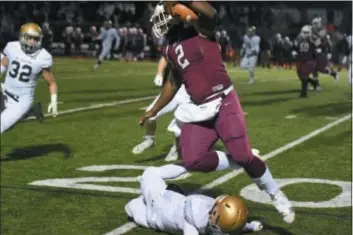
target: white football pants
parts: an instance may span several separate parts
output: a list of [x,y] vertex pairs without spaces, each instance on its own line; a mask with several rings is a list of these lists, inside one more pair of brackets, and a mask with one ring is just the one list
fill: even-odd
[[33,97],[29,96],[22,96],[18,97],[18,101],[15,100],[9,96],[5,93],[3,93],[5,100],[5,108],[1,113],[1,134],[7,130],[20,120],[30,109],[33,101]]
[[140,183],[142,195],[137,198],[133,199],[126,204],[125,210],[129,217],[133,218],[135,223],[141,226],[149,228],[157,229],[156,221],[153,221],[155,214],[159,207],[159,202],[163,202],[163,194],[168,185],[166,183],[156,171],[155,167],[150,167],[145,170],[140,179]]
[[110,44],[102,43],[102,49],[100,54],[98,58],[101,62],[102,61],[109,55],[112,48],[112,45]]
[[242,59],[240,64],[240,68],[243,69],[248,69],[248,70],[250,74],[250,78],[253,78],[253,73],[254,75],[255,68],[257,64],[258,57],[256,56],[246,57],[246,54]]

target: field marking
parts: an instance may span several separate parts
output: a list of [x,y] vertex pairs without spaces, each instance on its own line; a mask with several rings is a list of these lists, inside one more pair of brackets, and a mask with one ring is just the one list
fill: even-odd
[[[331,122],[320,128],[313,131],[306,135],[286,144],[281,147],[274,150],[262,156],[262,160],[266,161],[267,160],[276,156],[314,137],[322,133],[339,124],[352,118],[352,114],[349,114],[335,121]],[[226,174],[205,185],[198,190],[197,191],[199,192],[213,188],[222,184],[226,182],[240,174],[244,172],[242,168],[241,170],[233,171]],[[109,232],[103,235],[121,235],[127,233],[138,226],[132,222],[128,222]]]
[[[59,112],[57,116],[61,115],[66,114],[74,113],[84,111],[97,109],[102,108],[115,106],[125,104],[133,103],[138,102],[155,99],[156,95],[152,96],[148,96],[139,98],[129,99],[117,101],[106,103],[97,104],[83,107],[70,109]],[[35,119],[35,117],[30,117],[25,120],[28,120]],[[47,117],[51,116],[51,114],[46,114],[43,116]]]
[[297,115],[289,115],[285,116],[285,119],[293,119],[297,118]]

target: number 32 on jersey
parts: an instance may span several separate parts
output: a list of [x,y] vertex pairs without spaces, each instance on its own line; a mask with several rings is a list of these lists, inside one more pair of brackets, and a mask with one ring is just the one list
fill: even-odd
[[9,76],[14,79],[17,79],[22,82],[29,82],[29,78],[32,72],[32,67],[26,64],[22,64],[21,66],[21,63],[15,60],[11,62],[11,70],[9,70]]

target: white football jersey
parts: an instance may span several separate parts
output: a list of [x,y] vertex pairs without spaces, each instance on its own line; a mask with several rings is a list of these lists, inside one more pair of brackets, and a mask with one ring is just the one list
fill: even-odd
[[102,44],[111,46],[113,42],[114,38],[115,40],[116,38],[117,44],[119,44],[120,38],[117,30],[115,29],[117,28],[112,28],[106,29],[102,27],[101,30],[101,32],[98,38],[102,40]]
[[259,36],[255,35],[251,37],[250,37],[247,35],[245,35],[244,38],[243,48],[245,49],[245,54],[248,55],[253,54],[254,51],[256,51],[257,55],[260,51],[260,42],[261,40]]
[[215,199],[202,195],[195,195],[185,196],[178,193],[172,191],[166,190],[163,195],[162,200],[158,202],[156,201],[152,210],[154,211],[154,216],[148,216],[147,220],[149,225],[152,228],[160,230],[166,232],[175,233],[183,231],[185,221],[195,227],[201,234],[205,233],[209,215],[209,211],[212,209]]
[[36,88],[37,80],[43,69],[49,68],[53,65],[53,60],[51,55],[48,51],[43,48],[35,53],[30,55],[25,53],[22,49],[19,41],[8,42],[3,51],[4,55],[7,57],[9,62],[6,75],[4,84],[4,88],[15,95],[19,96],[26,95],[33,97]]

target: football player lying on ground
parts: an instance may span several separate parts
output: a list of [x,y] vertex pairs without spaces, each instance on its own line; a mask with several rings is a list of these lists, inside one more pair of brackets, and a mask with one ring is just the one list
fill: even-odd
[[[214,29],[216,17],[216,11],[206,1],[193,1],[185,3],[199,19],[195,22],[198,33],[192,27],[190,33],[183,23],[172,16],[167,6],[173,2],[167,1],[166,7],[162,4],[158,4],[152,17],[153,25],[153,30],[157,36],[166,36],[169,43],[166,48],[165,55],[172,70],[171,75],[163,87],[161,95],[152,109],[144,114],[140,120],[141,126],[147,120],[154,116],[172,100],[181,84],[185,84],[185,88],[190,97],[190,102],[179,105],[174,114],[176,118],[183,123],[179,141],[179,145],[184,167],[191,172],[210,172],[233,168],[233,163],[242,166],[248,175],[260,189],[264,190],[271,198],[275,207],[286,223],[292,223],[296,217],[290,201],[280,189],[273,177],[269,168],[261,158],[252,153],[247,133],[245,117],[237,94],[222,62],[219,46],[214,37]],[[228,152],[214,151],[213,147],[219,138],[224,144]],[[171,5],[172,11],[187,7],[179,3],[175,6]]]
[[126,204],[125,210],[129,218],[139,226],[173,234],[183,232],[184,235],[197,235],[201,234],[214,235],[221,235],[232,232],[241,231],[260,231],[263,227],[260,221],[252,221],[247,224],[248,211],[244,202],[237,196],[224,195],[214,198],[200,194],[186,195],[181,188],[174,184],[166,184],[165,179],[174,179],[184,174],[188,171],[182,166],[172,164],[159,167],[149,167],[145,170],[140,178],[140,186],[142,195],[132,200]]

